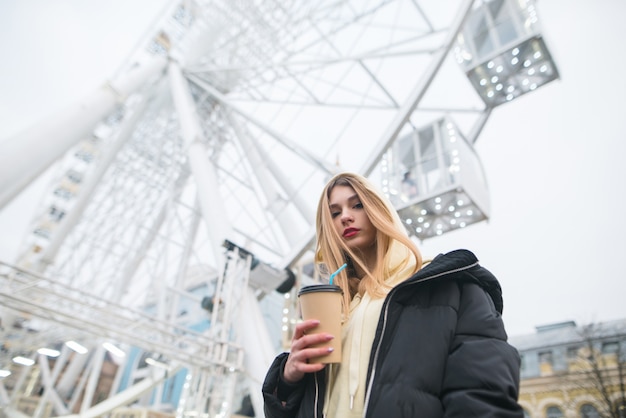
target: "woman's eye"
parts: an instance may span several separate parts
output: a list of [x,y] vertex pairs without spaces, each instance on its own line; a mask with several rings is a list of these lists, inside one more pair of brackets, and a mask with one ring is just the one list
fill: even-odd
[[363,208],[363,204],[360,202],[356,204],[355,203],[354,208],[362,209]]
[[337,217],[340,213],[341,212],[331,212],[331,217],[333,218]]

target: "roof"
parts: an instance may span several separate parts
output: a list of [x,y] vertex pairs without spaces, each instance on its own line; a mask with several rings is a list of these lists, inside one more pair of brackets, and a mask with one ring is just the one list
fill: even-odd
[[617,320],[594,323],[582,325],[578,325],[573,321],[537,326],[535,333],[523,335],[513,336],[509,337],[509,343],[521,351],[531,350],[540,348],[565,345],[581,342],[585,340],[586,330],[589,329],[594,340],[617,336],[626,339],[626,318]]

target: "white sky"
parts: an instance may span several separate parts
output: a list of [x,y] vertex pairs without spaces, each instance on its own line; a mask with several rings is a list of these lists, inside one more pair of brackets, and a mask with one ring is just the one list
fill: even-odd
[[[537,6],[545,38],[562,78],[495,110],[476,145],[490,185],[491,221],[424,242],[421,247],[426,256],[462,247],[474,251],[483,264],[501,280],[505,301],[504,319],[510,336],[533,332],[536,325],[572,320],[582,323],[626,318],[626,282],[620,259],[626,252],[626,219],[623,215],[626,143],[626,119],[622,102],[626,94],[625,63],[622,41],[626,38],[626,2],[619,0],[539,0]],[[136,41],[166,2],[162,0],[138,1],[7,0],[0,2],[0,151],[2,140],[68,104],[110,77],[135,46]],[[27,196],[22,196],[0,212],[0,260],[13,261],[46,180]]]

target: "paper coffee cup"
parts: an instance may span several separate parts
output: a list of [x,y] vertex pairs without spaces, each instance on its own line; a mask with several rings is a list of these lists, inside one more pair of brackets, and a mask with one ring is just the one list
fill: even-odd
[[342,305],[342,291],[339,286],[327,284],[303,286],[298,294],[303,320],[316,319],[321,323],[315,328],[309,331],[310,334],[315,333],[327,333],[331,334],[335,337],[330,341],[314,345],[311,347],[333,347],[333,351],[326,355],[309,359],[309,363],[339,363],[341,360],[341,333]]

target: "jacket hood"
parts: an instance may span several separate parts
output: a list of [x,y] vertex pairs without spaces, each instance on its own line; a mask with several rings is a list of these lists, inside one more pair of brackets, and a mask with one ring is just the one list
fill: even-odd
[[435,279],[440,280],[449,279],[453,277],[457,280],[473,282],[485,289],[493,301],[498,312],[502,315],[503,307],[502,289],[497,279],[491,272],[480,265],[478,259],[471,251],[464,249],[459,249],[443,254],[438,255],[428,264],[408,279],[407,282],[426,281]]

